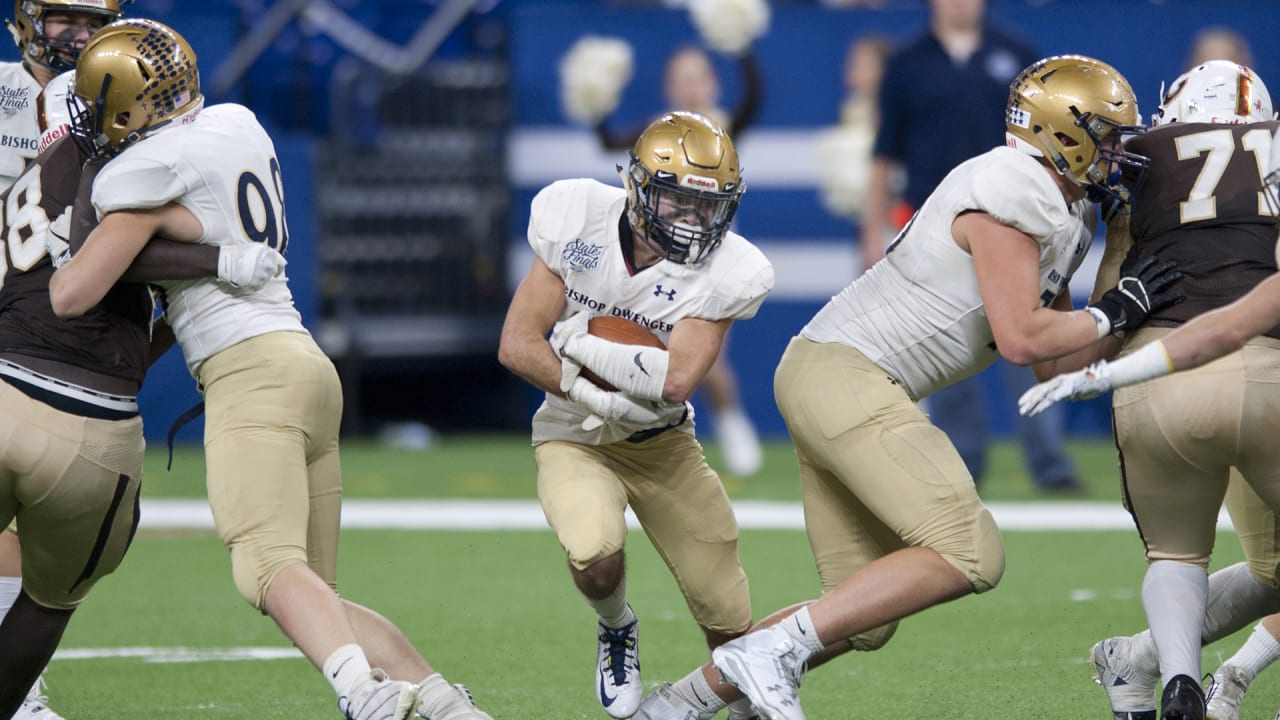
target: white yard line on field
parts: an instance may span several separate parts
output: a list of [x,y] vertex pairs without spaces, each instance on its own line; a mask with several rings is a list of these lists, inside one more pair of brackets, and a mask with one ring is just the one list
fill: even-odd
[[[547,525],[538,503],[531,500],[369,500],[349,499],[344,501],[342,523],[348,529],[457,530],[547,530]],[[1051,531],[1134,530],[1132,519],[1118,503],[1075,501],[1051,502],[1008,502],[987,504],[997,523],[1004,531]],[[143,499],[141,527],[147,529],[213,529],[213,520],[204,500]],[[743,500],[734,503],[740,528],[803,530],[803,513],[799,503]],[[1219,518],[1219,530],[1231,530],[1230,523],[1224,511]],[[638,528],[635,518],[628,510],[628,526]]]

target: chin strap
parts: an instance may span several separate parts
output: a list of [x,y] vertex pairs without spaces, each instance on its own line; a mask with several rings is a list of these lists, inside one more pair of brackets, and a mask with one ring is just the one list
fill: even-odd
[[665,349],[612,342],[584,333],[571,337],[563,348],[563,353],[577,361],[623,392],[634,397],[661,402],[669,364],[669,353]]

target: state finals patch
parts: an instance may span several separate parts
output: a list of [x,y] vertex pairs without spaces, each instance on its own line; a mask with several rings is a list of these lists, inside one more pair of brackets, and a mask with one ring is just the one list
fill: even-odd
[[589,271],[598,268],[603,255],[604,245],[588,244],[580,239],[575,239],[567,244],[562,254],[562,259],[571,270],[577,272]]

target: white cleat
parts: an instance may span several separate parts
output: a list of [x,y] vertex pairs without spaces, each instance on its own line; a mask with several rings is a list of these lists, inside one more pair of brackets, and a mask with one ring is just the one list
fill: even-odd
[[805,662],[800,659],[800,648],[783,628],[775,625],[744,635],[714,649],[712,653],[713,663],[726,681],[732,684],[747,696],[763,720],[806,720],[797,694],[807,668]]
[[632,717],[636,713],[642,698],[643,690],[638,659],[638,620],[634,620],[623,628],[610,628],[601,623],[597,624],[598,642],[598,655],[595,680],[597,687],[598,700],[608,715],[619,720]]
[[1207,720],[1238,720],[1242,700],[1254,678],[1248,670],[1234,665],[1224,664],[1214,672],[1207,703]]
[[472,695],[466,686],[460,683],[448,686],[448,690],[443,695],[428,699],[420,690],[416,703],[417,717],[423,720],[494,720],[490,715],[476,707]]
[[1114,637],[1095,643],[1090,654],[1090,662],[1094,669],[1094,679],[1106,690],[1113,713],[1114,720],[1157,720],[1155,695],[1160,681],[1159,673],[1145,670],[1134,666],[1131,661],[1131,639],[1127,637]]
[[670,683],[665,683],[642,700],[632,720],[709,720],[714,717],[715,713],[702,712],[676,692]]
[[735,475],[745,477],[753,475],[759,471],[763,462],[763,451],[757,433],[750,419],[740,407],[716,414],[714,423],[717,438],[721,447],[727,469]]
[[349,720],[407,720],[415,710],[418,687],[412,683],[392,680],[380,669],[373,669],[368,677],[355,686],[350,695],[340,696],[338,702],[339,708]]
[[48,697],[44,694],[45,686],[44,677],[42,673],[33,686],[22,704],[12,717],[15,720],[64,720],[63,717],[48,707]]

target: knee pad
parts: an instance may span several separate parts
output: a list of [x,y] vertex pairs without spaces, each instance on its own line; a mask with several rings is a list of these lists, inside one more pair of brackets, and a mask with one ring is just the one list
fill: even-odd
[[849,638],[849,642],[855,651],[866,652],[875,651],[886,645],[896,632],[899,623],[895,621]]
[[998,528],[987,508],[982,508],[975,516],[965,532],[956,534],[954,540],[929,545],[968,579],[975,593],[982,593],[994,588],[1002,578],[1005,567],[1005,552]]
[[238,592],[254,609],[265,613],[265,598],[271,583],[282,569],[293,563],[306,564],[306,558],[299,552],[293,552],[282,549],[273,552],[265,551],[245,541],[232,546],[230,550],[233,580]]

